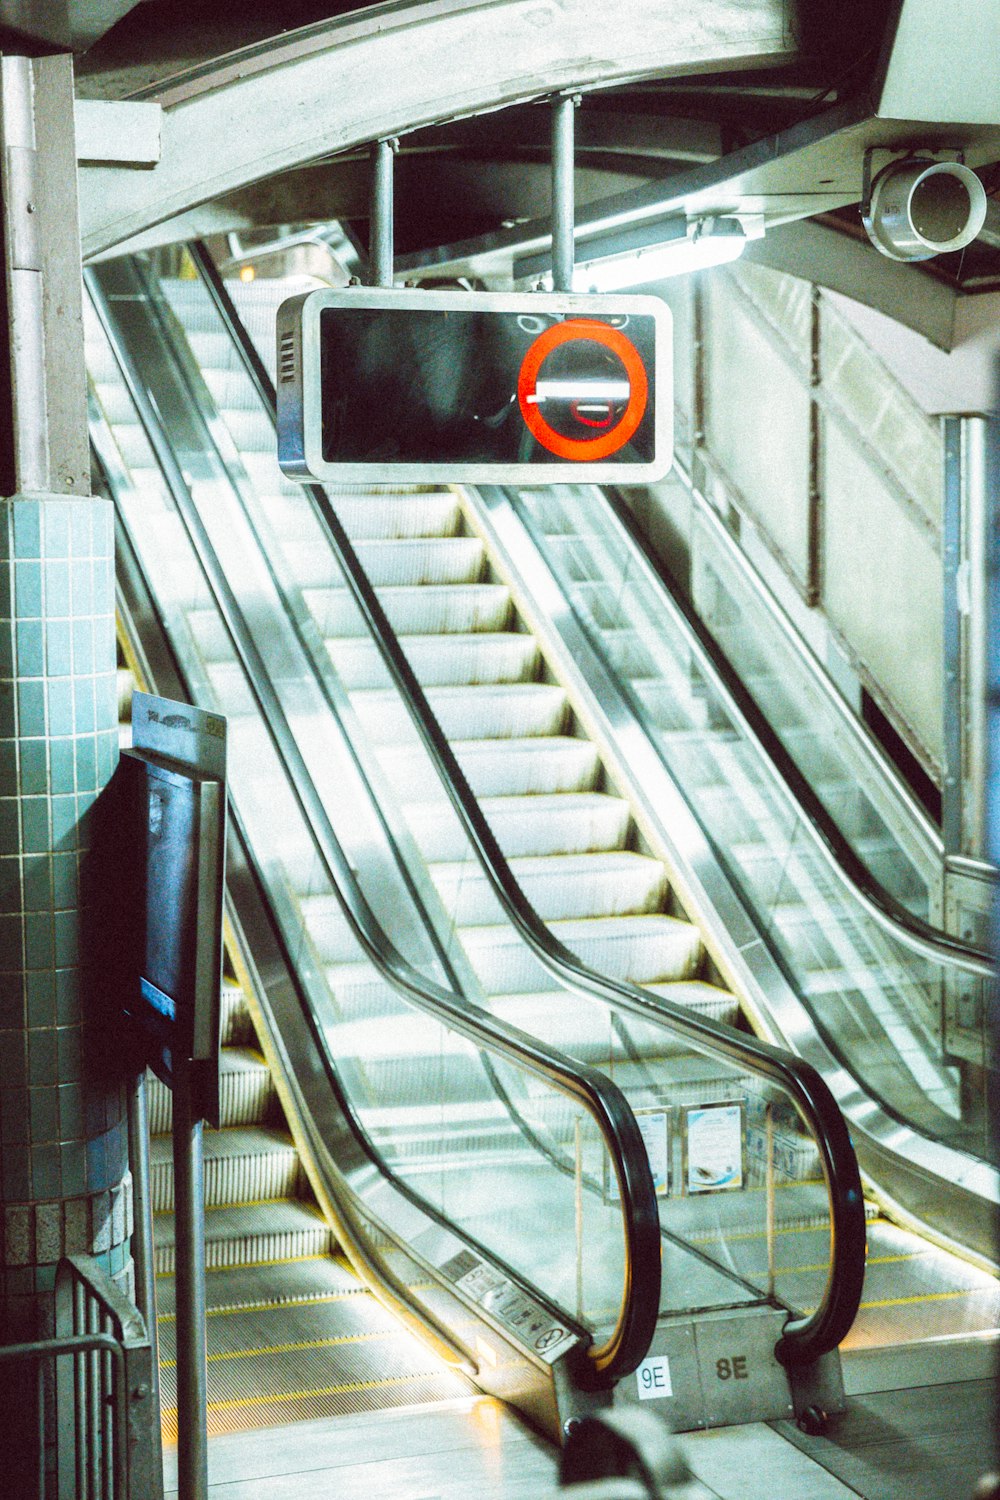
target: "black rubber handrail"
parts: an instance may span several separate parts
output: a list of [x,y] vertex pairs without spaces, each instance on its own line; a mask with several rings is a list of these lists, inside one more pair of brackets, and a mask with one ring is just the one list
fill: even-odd
[[618,1183],[625,1249],[624,1281],[619,1319],[605,1343],[587,1350],[594,1383],[611,1384],[633,1371],[648,1351],[659,1309],[661,1262],[659,1211],[647,1153],[634,1114],[620,1089],[599,1070],[578,1062],[442,988],[416,970],[389,939],[361,889],[316,788],[233,589],[222,568],[130,351],[122,347],[100,280],[100,267],[85,272],[93,301],[113,347],[132,400],[227,629],[276,750],[288,772],[289,785],[331,875],[332,887],[354,936],[384,979],[408,1000],[487,1053],[537,1077],[582,1106],[593,1119],[605,1143]]
[[601,490],[606,503],[666,595],[666,603],[677,611],[764,753],[771,762],[845,878],[888,929],[901,928],[918,944],[921,956],[988,980],[995,977],[995,959],[989,952],[941,930],[910,911],[880,883],[841,830],[718,644],[662,561],[658,559],[617,490]]
[[[510,921],[548,971],[565,987],[592,995],[617,1011],[678,1033],[697,1045],[773,1082],[793,1099],[812,1131],[819,1150],[831,1205],[831,1261],[825,1292],[814,1312],[789,1319],[776,1348],[777,1357],[787,1365],[807,1365],[839,1345],[852,1325],[859,1306],[865,1267],[866,1235],[864,1204],[856,1156],[841,1112],[821,1075],[806,1062],[776,1047],[590,969],[553,936],[521,890],[438,723],[325,490],[319,485],[304,486],[323,524],[349,590],[483,868]],[[188,247],[273,422],[276,411],[275,389],[205,245],[196,242]]]

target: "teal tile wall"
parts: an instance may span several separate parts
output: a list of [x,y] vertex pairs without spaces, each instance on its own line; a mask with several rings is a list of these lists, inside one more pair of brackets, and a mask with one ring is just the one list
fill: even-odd
[[[118,1274],[128,1259],[123,1240],[108,1241],[108,1223],[93,1206],[118,1190],[128,1171],[123,1088],[95,1087],[85,1076],[83,1000],[79,972],[80,867],[87,848],[88,814],[117,762],[117,700],[115,670],[113,509],[108,501],[52,498],[0,501],[0,1196],[4,1205],[0,1257],[0,1288],[5,1298],[29,1296],[44,1288],[36,1280],[72,1240],[75,1248],[93,1250],[98,1219],[101,1249]],[[84,1245],[75,1229],[44,1227],[87,1222],[91,1242]],[[71,1201],[86,1199],[84,1219],[69,1212]],[[16,1205],[34,1214],[27,1230]],[[63,1204],[43,1221],[43,1207]]]

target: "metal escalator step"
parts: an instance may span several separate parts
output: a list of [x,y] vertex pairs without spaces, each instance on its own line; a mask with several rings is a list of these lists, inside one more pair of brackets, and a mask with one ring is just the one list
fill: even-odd
[[[286,1199],[277,1201],[229,1205],[207,1209],[205,1215],[205,1247],[206,1267],[213,1268],[328,1254],[334,1249],[332,1232],[314,1205],[299,1200]],[[175,1241],[173,1214],[156,1215],[154,1231],[156,1270],[158,1274],[174,1270]]]
[[[507,857],[539,855],[551,850],[574,853],[622,848],[627,838],[631,814],[626,800],[605,793],[584,791],[516,796],[481,797],[480,806]],[[434,803],[411,804],[407,811],[408,821],[422,853],[430,863],[466,858],[469,843],[453,812]],[[596,755],[590,764],[596,767]]]
[[[310,1377],[313,1383],[301,1385],[287,1392],[261,1393],[261,1373],[256,1369],[245,1369],[232,1375],[232,1394],[211,1400],[208,1409],[208,1434],[212,1436],[330,1418],[448,1401],[477,1394],[470,1381],[443,1365],[433,1367],[428,1371],[345,1379],[343,1362],[333,1368],[324,1351],[316,1351],[313,1359],[298,1367],[303,1377]],[[163,1408],[163,1438],[166,1445],[177,1441],[176,1411],[172,1404]]]
[[737,996],[722,988],[699,980],[687,980],[679,982],[656,983],[643,986],[652,993],[699,1014],[734,1026],[741,1014]]
[[[302,1182],[302,1172],[295,1146],[286,1132],[258,1126],[246,1127],[241,1126],[218,1131],[206,1130],[203,1136],[205,1204],[213,1207],[272,1198],[297,1196]],[[154,1212],[172,1211],[174,1206],[174,1181],[171,1137],[157,1136],[150,1141],[151,1194]]]
[[[660,910],[668,893],[666,871],[659,859],[628,851],[577,854],[552,853],[544,856],[516,857],[510,861],[511,870],[532,905],[544,920],[598,917]],[[472,857],[464,862],[433,865],[431,873],[445,909],[454,924],[460,927],[488,924],[502,920],[501,905],[480,865]]]
[[300,897],[300,905],[312,944],[323,963],[332,965],[355,962],[363,957],[363,952],[343,912],[338,898],[328,892]]
[[256,1041],[244,992],[238,984],[224,980],[221,992],[221,1042],[224,1047],[235,1046],[251,1047]]
[[338,962],[324,966],[324,973],[334,997],[338,1016],[343,1022],[375,1016],[386,1017],[398,1017],[404,1006],[407,1017],[410,1012],[398,992],[383,978],[368,960],[348,962]]
[[131,707],[134,679],[131,671],[127,668],[118,668],[116,672],[117,712],[119,722],[128,721],[131,716]]
[[[568,713],[565,691],[554,683],[518,682],[501,684],[431,687],[426,695],[444,734],[452,740],[513,739],[559,735]],[[411,716],[395,690],[365,689],[351,693],[351,702],[363,727],[374,744],[394,746],[413,738]]]
[[[669,1067],[676,1068],[676,1054],[689,1052],[689,1045],[666,1028],[622,1016],[614,1027],[606,1007],[600,1004],[584,1005],[568,991],[549,991],[493,996],[487,1004],[490,1012],[534,1035],[543,1036],[552,1044],[585,1062],[607,1066],[610,1057],[616,1062],[627,1055],[649,1059],[670,1058]],[[703,981],[690,980],[643,986],[650,991],[695,1012],[732,1024],[739,1016],[737,997]],[[628,1037],[627,1050],[622,1034]]]
[[[461,585],[432,585],[384,588],[379,593],[380,601],[395,631],[401,635],[447,634],[503,630],[510,618],[511,604],[509,590],[502,584],[470,583]],[[311,588],[303,585],[304,599],[324,637],[365,636],[367,632],[356,607],[344,588]]]
[[[702,948],[699,932],[691,923],[659,914],[560,921],[549,924],[553,935],[591,967],[603,973],[640,984],[692,978],[701,960]],[[509,927],[486,926],[465,929],[460,937],[487,995],[517,993],[547,988],[537,960]]]
[[[356,1281],[354,1294],[321,1301],[290,1302],[216,1311],[207,1321],[209,1366],[242,1357],[261,1358],[270,1353],[305,1351],[312,1346],[360,1343],[400,1336],[400,1323]],[[161,1323],[160,1348],[161,1367],[172,1364],[176,1357],[176,1322],[172,1319]],[[218,1377],[219,1371],[210,1371],[210,1376]]]
[[[592,791],[602,769],[595,745],[584,739],[554,734],[541,734],[530,738],[454,740],[451,747],[475,795],[487,799]],[[427,758],[405,743],[380,747],[379,760],[401,803],[424,803],[444,796],[439,778]]]
[[[472,584],[478,581],[483,571],[485,556],[482,543],[475,537],[455,536],[382,541],[357,541],[356,548],[359,559],[372,584],[377,588],[407,586]],[[332,555],[321,554],[290,539],[282,550],[300,588],[307,589],[342,586],[342,575]]]
[[[423,687],[470,684],[515,682],[533,679],[538,663],[538,647],[533,637],[524,633],[506,632],[474,632],[462,634],[412,636],[400,637],[400,644]],[[349,637],[326,640],[327,651],[341,680],[348,689],[381,688],[390,683],[388,671],[373,641]]]
[[[275,1097],[273,1080],[262,1056],[251,1048],[225,1048],[221,1055],[220,1074],[221,1121],[224,1126],[264,1123]],[[172,1122],[172,1097],[169,1090],[155,1077],[148,1079],[148,1108],[151,1135],[169,1132]]]
[[215,368],[224,369],[237,363],[238,356],[231,339],[221,326],[217,324],[207,329],[192,328],[187,330],[188,342],[199,366],[202,370]]
[[[449,537],[457,534],[461,524],[461,511],[456,493],[448,491],[432,491],[417,494],[332,496],[333,505],[339,520],[351,539],[370,541],[408,540]],[[259,498],[270,522],[280,538],[292,537],[300,529],[303,510],[310,511],[309,503],[299,491],[297,500],[281,494],[272,495],[265,490]]]
[[[206,1276],[206,1307],[209,1318],[230,1311],[276,1307],[291,1303],[309,1304],[324,1300],[341,1300],[364,1293],[364,1287],[347,1265],[336,1257],[322,1255],[275,1263],[216,1268]],[[162,1274],[157,1279],[156,1297],[159,1323],[164,1323],[173,1318],[176,1308],[176,1284],[173,1274]]]

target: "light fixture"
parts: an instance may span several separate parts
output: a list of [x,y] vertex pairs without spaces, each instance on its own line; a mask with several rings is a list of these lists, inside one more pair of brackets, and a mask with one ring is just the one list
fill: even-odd
[[984,189],[976,174],[959,161],[938,161],[928,156],[915,156],[889,163],[874,177],[862,200],[862,219],[870,240],[883,255],[900,262],[924,261],[936,255],[962,249],[980,234],[986,218],[987,201]]
[[582,292],[605,292],[647,283],[733,261],[741,255],[747,242],[747,234],[736,216],[718,216],[677,222],[677,233],[664,238],[664,225],[649,227],[658,236],[643,244],[628,243],[626,236],[593,245],[583,244],[580,248],[581,260],[574,266],[572,290]]

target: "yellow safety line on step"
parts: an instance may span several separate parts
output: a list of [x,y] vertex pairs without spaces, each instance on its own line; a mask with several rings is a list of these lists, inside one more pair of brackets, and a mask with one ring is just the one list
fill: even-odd
[[[309,1254],[298,1256],[255,1261],[235,1264],[223,1264],[206,1267],[206,1274],[211,1275],[220,1272],[231,1272],[235,1270],[247,1270],[262,1267],[273,1267],[323,1261],[338,1258],[322,1254]],[[175,1270],[157,1272],[157,1278],[168,1279],[175,1276]]]
[[[243,1313],[276,1310],[303,1309],[319,1305],[341,1301],[348,1301],[367,1294],[365,1287],[360,1289],[300,1298],[289,1298],[279,1301],[262,1302],[258,1301],[248,1302],[242,1305],[206,1309],[206,1317],[239,1315]],[[158,1314],[157,1323],[172,1323],[176,1321],[176,1314]]]
[[[440,1372],[430,1371],[395,1377],[385,1377],[375,1380],[355,1382],[343,1385],[271,1395],[262,1395],[234,1399],[223,1402],[212,1402],[208,1404],[208,1411],[238,1410],[261,1405],[268,1405],[327,1396],[345,1395],[368,1390],[377,1390],[400,1385],[420,1379],[425,1379]],[[164,1415],[176,1415],[177,1407],[164,1407]]]
[[[207,1354],[207,1362],[254,1358],[304,1350],[325,1348],[391,1338],[398,1335],[399,1329],[390,1329],[381,1331],[331,1337],[325,1339],[297,1342],[229,1352],[221,1351]],[[161,1361],[161,1368],[166,1369],[175,1368],[176,1360]]]
[[[232,1209],[251,1209],[283,1203],[292,1202],[304,1209],[312,1211],[319,1221],[325,1226],[326,1222],[317,1206],[305,1199],[271,1198],[261,1200],[243,1200],[231,1203],[206,1205],[205,1214],[222,1213]],[[168,1218],[173,1214],[174,1209],[157,1210],[153,1218]],[[273,1231],[280,1233],[297,1232],[295,1230]]]

